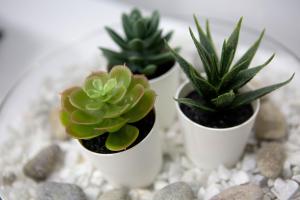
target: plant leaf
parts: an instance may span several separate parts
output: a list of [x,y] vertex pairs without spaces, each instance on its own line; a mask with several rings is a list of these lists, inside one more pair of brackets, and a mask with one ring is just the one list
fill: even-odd
[[69,113],[71,113],[76,110],[76,107],[73,106],[70,101],[69,96],[73,91],[76,91],[80,89],[79,87],[73,87],[71,88],[70,88],[62,92],[61,97],[61,105],[64,110]]
[[102,131],[95,130],[95,125],[88,125],[72,124],[72,123],[68,125],[66,129],[66,132],[73,137],[79,139],[90,139],[101,135],[105,133],[106,132]]
[[294,73],[289,79],[283,82],[269,86],[265,87],[255,90],[243,93],[236,95],[236,97],[233,102],[231,106],[231,108],[235,108],[252,102],[253,101],[275,90],[287,84],[293,79],[294,75]]
[[128,121],[127,119],[120,117],[117,118],[105,119],[100,123],[96,125],[98,126],[94,129],[98,131],[111,132],[115,132],[117,131],[125,125]]
[[206,36],[202,29],[198,20],[196,16],[197,15],[192,16],[194,17],[194,21],[196,25],[198,32],[200,40],[200,42],[203,46],[205,50],[209,53],[210,56],[211,54],[212,59],[218,60],[218,56],[211,41],[209,37],[212,37],[210,36]]
[[133,32],[134,32],[136,37],[141,38],[143,38],[145,36],[146,30],[145,24],[143,19],[140,19],[134,23],[133,26]]
[[213,108],[209,107],[198,101],[192,100],[194,99],[186,98],[177,98],[179,99],[174,99],[178,102],[182,104],[184,104],[190,107],[193,107],[201,110],[205,112],[214,112],[215,110]]
[[243,70],[239,72],[235,78],[233,78],[232,83],[232,84],[228,86],[230,88],[235,89],[233,90],[238,89],[245,85],[246,84],[253,78],[254,78],[257,73],[271,62],[275,55],[273,54],[266,62],[259,66],[246,69]]
[[134,107],[124,114],[121,116],[127,119],[129,119],[128,123],[133,123],[138,121],[144,118],[153,108],[156,96],[156,94],[153,90],[149,89],[145,90],[144,94],[142,97]]
[[117,81],[118,85],[122,85],[127,89],[129,87],[131,80],[132,74],[130,70],[125,66],[121,65],[113,67],[109,74],[110,78],[118,80]]
[[142,40],[138,38],[135,38],[131,40],[128,44],[128,45],[131,50],[138,51],[142,51],[144,47],[144,44]]
[[119,151],[124,150],[134,143],[134,142],[137,138],[139,134],[139,130],[135,127],[131,125],[126,125],[119,130],[119,131],[112,133],[109,134],[107,139],[105,143],[106,148],[112,151]]
[[132,30],[133,30],[131,26],[131,23],[128,16],[126,14],[122,14],[122,21],[123,29],[125,33],[127,38],[130,39],[132,39],[134,37],[133,34]]
[[154,11],[152,14],[150,23],[149,28],[147,31],[147,35],[151,35],[155,30],[157,30],[159,23],[160,18],[159,13],[158,11]]
[[73,91],[72,92],[69,96],[70,102],[73,106],[81,110],[85,110],[86,109],[86,105],[92,103],[94,103],[94,101],[88,97],[86,93],[82,90],[84,89],[79,88]]
[[126,43],[122,37],[115,32],[115,31],[108,27],[105,27],[105,28],[109,35],[115,43],[119,45],[122,49],[128,49],[128,47]]
[[220,66],[220,70],[221,76],[226,73],[227,73],[230,67],[234,57],[236,50],[239,38],[240,28],[241,28],[242,18],[240,18],[240,19],[232,33],[226,42],[224,42],[222,52]]
[[171,61],[175,60],[174,59],[171,52],[163,52],[165,53],[161,53],[156,55],[151,55],[147,57],[148,61],[151,63],[158,65]]
[[223,108],[229,106],[233,101],[235,97],[235,92],[234,94],[233,90],[230,90],[230,91],[220,95],[216,98],[212,99],[211,101],[215,106],[219,108]]
[[98,123],[102,121],[102,119],[101,115],[92,115],[80,110],[75,110],[77,111],[72,112],[71,117],[70,119],[72,123],[77,124],[88,125],[92,125]]
[[233,67],[234,68],[240,64],[240,63],[245,61],[246,59],[247,61],[247,62],[244,67],[244,69],[248,68],[257,50],[264,35],[265,31],[266,30],[263,30],[256,42],[247,50],[241,58],[237,61]]

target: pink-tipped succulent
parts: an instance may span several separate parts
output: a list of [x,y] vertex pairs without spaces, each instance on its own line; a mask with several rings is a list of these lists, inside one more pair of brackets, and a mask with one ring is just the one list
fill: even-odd
[[135,142],[139,134],[139,130],[131,124],[137,122],[146,116],[153,108],[156,96],[155,92],[149,87],[148,80],[142,75],[132,75],[131,71],[125,66],[115,66],[109,73],[102,71],[94,73],[87,77],[83,87],[73,87],[64,91],[61,96],[61,120],[66,129],[67,133],[73,137],[79,139],[91,139],[99,136],[105,133],[109,133],[105,143],[106,148],[112,151],[120,151],[125,149]]

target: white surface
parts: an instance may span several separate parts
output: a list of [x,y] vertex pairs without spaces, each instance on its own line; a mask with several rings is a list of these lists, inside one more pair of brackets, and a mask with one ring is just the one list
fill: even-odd
[[119,21],[120,13],[128,10],[127,6],[121,5],[116,2],[101,0],[48,0],[44,1],[36,0],[0,0],[0,29],[4,29],[5,33],[3,40],[0,41],[0,102],[5,93],[22,73],[27,68],[31,67],[34,62],[42,56],[65,44],[76,40],[82,36],[97,28],[102,29],[103,26],[113,24]]
[[157,118],[159,125],[160,128],[165,129],[170,127],[173,122],[174,124],[175,117],[176,115],[175,102],[173,99],[175,93],[179,84],[179,69],[180,71],[178,64],[176,63],[174,67],[170,71],[163,75],[154,79],[150,80],[150,84],[151,86],[155,91],[157,95],[157,99],[155,105],[157,114]]
[[100,154],[92,152],[84,148],[83,149],[85,156],[89,159],[96,169],[100,170],[105,178],[110,181],[110,183],[116,186],[120,186],[132,188],[145,187],[151,185],[161,169],[162,165],[162,153],[161,140],[160,133],[157,127],[157,118],[151,131],[144,140],[132,148],[125,151],[113,154]]
[[[187,156],[192,160],[197,167],[204,169],[214,169],[221,165],[225,166],[230,167],[234,166],[238,161],[243,153],[248,140],[256,118],[260,105],[258,99],[252,103],[254,112],[252,116],[246,121],[239,125],[233,127],[221,129],[219,128],[211,128],[204,126],[198,124],[194,122],[185,115],[180,108],[179,104],[176,102],[176,108],[184,137],[184,143]],[[192,84],[187,81],[181,85],[178,89],[176,94],[176,98],[183,98],[190,93],[193,89]]]

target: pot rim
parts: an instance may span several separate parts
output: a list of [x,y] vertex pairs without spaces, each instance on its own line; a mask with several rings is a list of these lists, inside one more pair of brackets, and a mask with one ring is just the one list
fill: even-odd
[[150,84],[159,82],[160,81],[166,77],[171,75],[176,69],[177,71],[177,67],[178,63],[176,61],[173,65],[168,71],[161,75],[152,79],[149,79],[149,82]]
[[[249,123],[251,122],[249,121],[255,120],[260,108],[260,99],[257,99],[251,103],[252,108],[255,107],[255,109],[253,113],[250,118],[249,118],[244,122],[238,125],[232,127],[224,128],[217,128],[207,127],[199,124],[193,121],[188,117],[184,114],[180,107],[178,102],[176,102],[176,108],[180,115],[184,116],[185,120],[187,120],[191,123],[195,125],[200,128],[210,130],[216,132],[228,132],[233,130],[238,129],[243,126]],[[187,80],[181,84],[177,90],[175,97],[176,98],[178,98],[181,92],[186,85],[190,84],[192,83],[188,80]],[[254,88],[249,84],[247,84],[246,87],[247,87],[251,90]],[[256,106],[253,106],[253,104],[255,105],[256,103]]]
[[135,150],[139,145],[143,145],[147,140],[149,140],[150,135],[151,135],[155,132],[153,131],[157,131],[157,121],[155,109],[153,107],[155,118],[154,123],[150,131],[144,139],[142,140],[137,144],[129,149],[122,151],[114,153],[103,154],[101,153],[94,152],[90,150],[83,146],[80,140],[81,139],[76,139],[76,140],[84,150],[95,155],[103,157],[110,157],[117,156],[123,154],[128,153]]

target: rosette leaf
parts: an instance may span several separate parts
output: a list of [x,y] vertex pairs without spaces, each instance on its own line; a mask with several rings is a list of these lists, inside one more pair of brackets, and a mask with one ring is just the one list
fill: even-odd
[[175,60],[168,49],[166,47],[164,41],[169,41],[172,36],[172,31],[165,34],[164,35],[162,29],[159,29],[159,25],[160,17],[158,12],[154,11],[150,17],[144,17],[138,9],[134,9],[128,14],[123,14],[122,17],[124,36],[119,35],[116,31],[106,26],[106,31],[113,41],[116,43],[120,50],[116,51],[101,47],[101,51],[108,61],[108,66],[109,70],[115,65],[126,64],[134,74],[143,74],[151,78],[157,71],[159,67],[166,67],[166,65],[174,65]]
[[82,87],[73,87],[65,90],[61,95],[61,119],[62,123],[66,128],[67,133],[73,137],[79,139],[90,139],[108,133],[105,143],[106,148],[112,151],[120,151],[126,149],[135,141],[139,134],[139,129],[132,124],[144,118],[153,108],[156,96],[155,92],[150,89],[148,81],[146,77],[142,75],[133,75],[129,69],[125,66],[116,66],[109,72],[96,72],[87,77]]

